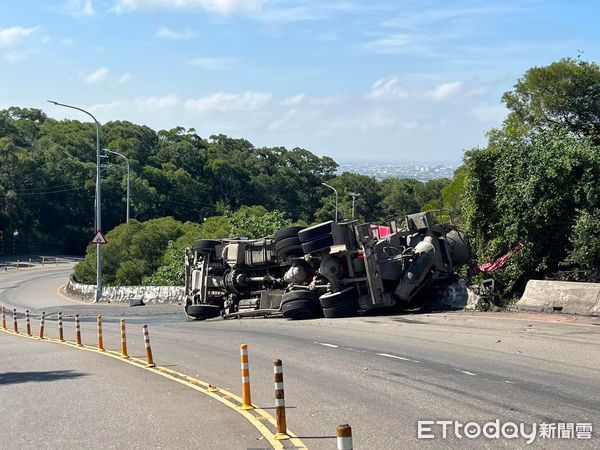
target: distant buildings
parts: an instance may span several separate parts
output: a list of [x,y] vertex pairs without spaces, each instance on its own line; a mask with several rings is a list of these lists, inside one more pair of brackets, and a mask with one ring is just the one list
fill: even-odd
[[387,178],[409,178],[424,181],[441,178],[447,178],[452,179],[454,172],[459,164],[440,164],[436,165],[424,163],[379,162],[369,161],[355,161],[351,162],[339,162],[338,174],[345,172],[352,172],[373,177],[379,180]]

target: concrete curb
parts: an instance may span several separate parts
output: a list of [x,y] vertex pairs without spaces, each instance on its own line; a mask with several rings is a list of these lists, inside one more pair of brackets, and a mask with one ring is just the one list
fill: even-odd
[[524,311],[551,312],[559,312],[569,314],[592,316],[600,316],[600,283],[565,282],[559,281],[535,280],[530,280],[522,297],[515,305],[512,309]]

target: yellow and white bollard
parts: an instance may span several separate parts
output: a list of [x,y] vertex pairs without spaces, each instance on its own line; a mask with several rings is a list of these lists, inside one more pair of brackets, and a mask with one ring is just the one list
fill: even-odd
[[275,400],[277,425],[277,431],[275,438],[279,440],[288,439],[286,417],[284,391],[282,361],[278,359],[274,361]]
[[147,358],[147,367],[154,367],[155,365],[151,349],[149,336],[148,329],[147,325],[143,325],[144,344],[145,346]]
[[6,317],[6,313],[5,308],[6,307],[2,306],[2,325],[3,329],[7,330]]
[[26,310],[26,332],[27,336],[31,336],[30,316],[29,310]]
[[40,322],[39,335],[39,339],[44,339],[44,335],[45,319],[45,313],[44,310],[41,314]]
[[102,326],[102,316],[98,314],[97,319],[97,350],[100,351],[104,351],[103,341]]
[[59,259],[60,258],[56,257],[55,262],[56,267],[60,266],[59,265]]
[[347,424],[338,426],[336,431],[337,441],[337,450],[353,450],[352,436],[352,432],[351,427]]
[[13,309],[13,331],[16,333],[18,333],[17,313],[16,310],[16,309]]
[[79,314],[76,314],[75,317],[75,323],[76,339],[76,343],[78,346],[82,346],[81,338],[81,334],[80,321]]
[[41,265],[43,269],[45,266],[45,258],[46,257],[42,256]]
[[32,261],[30,257],[28,260],[28,267],[31,268],[32,266]]
[[59,341],[63,342],[64,340],[63,323],[62,316],[62,312],[59,312],[58,315],[58,325],[59,337]]
[[121,336],[121,356],[124,358],[128,358],[127,344],[126,335],[126,329],[125,320],[121,318],[120,322]]
[[16,262],[16,269],[19,269],[20,267],[20,262],[18,259]]
[[248,344],[241,344],[240,347],[241,364],[242,384],[242,404],[241,409],[246,410],[254,409],[251,403],[250,374],[249,376],[249,365]]

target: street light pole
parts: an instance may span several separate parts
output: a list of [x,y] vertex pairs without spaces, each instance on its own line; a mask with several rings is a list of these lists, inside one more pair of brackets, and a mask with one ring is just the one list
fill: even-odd
[[[100,169],[100,125],[96,118],[89,112],[83,109],[78,107],[57,102],[52,100],[47,101],[55,105],[77,110],[86,114],[94,120],[96,127],[96,160],[97,164],[96,177],[96,193],[95,197],[96,209],[95,220],[97,231],[101,231],[101,202]],[[95,302],[98,302],[102,296],[102,245],[96,245],[97,267],[97,280],[95,296]]]
[[337,224],[338,220],[338,193],[336,189],[332,186],[325,183],[323,183],[321,184],[331,189],[335,192],[335,221]]
[[355,199],[360,196],[360,193],[356,193],[352,192],[348,194],[352,197],[352,219],[356,218],[355,217]]
[[130,166],[128,158],[124,155],[118,152],[107,149],[104,149],[105,152],[114,154],[119,156],[125,159],[127,168],[127,177],[126,210],[126,223],[129,224],[130,212]]

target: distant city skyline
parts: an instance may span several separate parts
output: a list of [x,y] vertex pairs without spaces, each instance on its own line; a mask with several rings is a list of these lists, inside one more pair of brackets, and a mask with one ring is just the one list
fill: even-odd
[[596,25],[600,4],[592,1],[474,0],[411,2],[404,0],[168,0],[3,0],[0,4],[0,108],[15,106],[40,108],[51,117],[88,120],[80,114],[46,104],[49,98],[91,109],[100,122],[126,120],[163,130],[179,126],[195,129],[203,137],[220,133],[247,139],[257,146],[303,147],[319,155],[356,160],[368,158],[401,161],[461,161],[464,150],[486,144],[485,132],[501,125],[506,113],[500,98],[528,68],[581,54],[584,59],[599,60],[599,29]]

